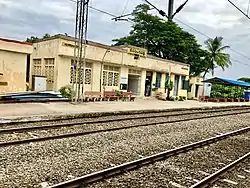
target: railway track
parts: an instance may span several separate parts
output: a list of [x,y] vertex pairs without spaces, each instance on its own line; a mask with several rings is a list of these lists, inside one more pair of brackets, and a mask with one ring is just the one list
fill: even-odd
[[[183,153],[187,153],[188,151],[192,151],[198,148],[202,148],[222,140],[246,133],[250,132],[250,126],[245,128],[241,129],[231,132],[226,133],[219,136],[214,137],[196,142],[173,149],[169,150],[149,156],[133,161],[129,162],[113,167],[109,168],[89,174],[67,181],[57,184],[50,186],[50,188],[73,188],[77,187],[86,186],[95,182],[104,180],[105,179],[134,170],[147,165],[154,163],[158,161],[164,160],[170,157],[177,156]],[[199,187],[205,183],[209,182],[213,182],[216,176],[220,175],[233,166],[243,160],[250,156],[249,154],[245,155],[245,156],[225,167],[221,170],[213,174],[204,180],[200,182],[193,186]]]
[[[80,125],[85,125],[103,123],[118,122],[122,121],[137,120],[149,119],[160,118],[164,117],[165,118],[179,116],[195,115],[222,112],[240,111],[245,110],[250,110],[250,107],[245,107],[243,108],[232,108],[226,109],[206,110],[201,110],[195,111],[197,110],[191,111],[191,112],[187,110],[187,112],[185,111],[176,112],[158,113],[150,114],[145,116],[144,113],[142,116],[138,116],[132,115],[132,116],[117,118],[109,119],[102,119],[104,118],[99,119],[93,118],[86,121],[82,121],[78,122],[69,122],[63,123],[49,124],[38,126],[34,125],[33,127],[33,122],[32,122],[27,123],[31,125],[28,126],[22,127],[20,127],[18,123],[17,126],[15,121],[14,124],[14,128],[9,126],[13,126],[11,123],[6,125],[2,125],[0,128],[0,135],[1,133],[22,132],[39,130],[52,129],[56,129],[64,127],[70,127]],[[22,126],[23,122],[21,122]]]
[[[195,120],[210,118],[225,116],[230,116],[240,114],[250,113],[250,107],[246,107],[244,108],[235,108],[223,109],[223,112],[221,109],[200,111],[196,112],[192,112],[165,114],[156,115],[148,116],[132,117],[113,119],[108,119],[93,121],[80,122],[76,123],[74,122],[62,124],[56,124],[52,125],[20,127],[7,129],[0,129],[1,138],[0,147],[3,147],[15,145],[25,144],[33,142],[39,142],[43,141],[74,137],[79,136],[88,135],[96,133],[108,132],[145,126],[149,126],[170,123],[174,123]],[[103,124],[112,122],[116,124],[110,126],[102,125]],[[153,122],[150,120],[158,118],[163,118],[162,120]],[[149,120],[146,122],[141,124],[140,120]],[[54,130],[51,132],[44,132],[44,130],[50,130]],[[131,120],[139,121],[139,123],[135,122],[130,122]],[[9,136],[9,134],[15,135],[13,137]],[[174,119],[169,120],[170,116]],[[86,128],[87,125],[91,126],[86,129]],[[92,129],[95,124],[96,128]],[[30,132],[34,130],[34,133]],[[42,132],[36,132],[40,130]],[[202,116],[201,114],[206,114]],[[194,117],[189,117],[192,115]],[[185,116],[190,116],[186,118]],[[75,129],[76,125],[78,127]],[[89,128],[91,130],[86,130]],[[130,126],[128,122],[131,124]],[[68,128],[72,127],[72,129]],[[231,113],[224,113],[229,112]]]
[[109,120],[118,119],[126,119],[128,120],[131,116],[131,119],[138,118],[142,115],[142,117],[148,116],[153,117],[153,114],[159,114],[164,113],[169,115],[174,114],[172,115],[176,115],[189,112],[191,114],[197,112],[209,111],[213,111],[228,110],[228,111],[236,109],[249,109],[250,107],[250,106],[246,105],[242,105],[238,106],[231,106],[213,107],[191,108],[190,109],[184,108],[171,109],[155,110],[146,110],[126,111],[112,112],[90,113],[75,115],[70,115],[62,117],[61,116],[49,117],[49,116],[46,118],[34,117],[39,119],[29,119],[10,121],[6,120],[6,122],[0,123],[0,127],[6,126],[21,125],[26,124],[24,125],[31,124],[42,123],[40,124],[49,123],[56,123],[60,122],[76,120],[81,120],[79,121],[86,120],[88,123],[88,120],[97,119],[105,119]]
[[[243,156],[242,156],[236,160],[222,168],[210,175],[198,182],[189,188],[202,188],[211,187],[216,181],[220,181],[222,175],[229,172],[231,170],[244,161],[250,158],[250,152],[248,153],[247,153]],[[229,180],[225,180],[224,178],[224,181],[230,182],[235,185],[237,185],[236,182],[231,181]]]

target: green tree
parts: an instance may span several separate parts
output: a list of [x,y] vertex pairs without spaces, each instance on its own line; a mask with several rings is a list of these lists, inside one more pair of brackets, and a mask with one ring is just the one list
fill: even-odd
[[38,42],[39,38],[34,36],[30,36],[32,37],[26,39],[26,42],[34,43]]
[[231,47],[229,46],[223,46],[222,39],[223,41],[223,37],[216,37],[213,39],[209,39],[205,41],[206,49],[208,50],[210,58],[210,60],[208,64],[206,64],[206,69],[204,72],[203,78],[204,77],[205,77],[207,73],[212,72],[212,76],[214,73],[214,69],[217,67],[221,67],[223,71],[231,65],[230,56],[229,54],[224,52],[227,49]]
[[46,32],[42,38],[39,38],[34,36],[30,36],[32,37],[26,39],[26,42],[35,43],[37,42],[41,39],[50,38],[51,36],[47,33]]
[[45,33],[43,37],[43,39],[52,37],[47,33]]
[[173,89],[174,88],[174,84],[172,80],[171,81],[169,77],[167,81],[166,79],[165,86],[165,94],[167,89],[167,100],[171,99],[170,98],[170,93]]
[[163,20],[160,17],[149,14],[150,7],[146,4],[142,4],[137,6],[133,12],[133,19],[134,23],[130,32],[128,36],[117,39],[114,39],[115,45],[122,45],[126,44],[135,46],[145,48],[147,49],[149,54],[158,57],[190,64],[191,74],[194,75],[199,75],[206,70],[203,65],[205,60],[201,58],[206,53],[197,42],[195,36],[187,32],[180,28],[177,24],[172,21]]
[[242,81],[250,83],[250,78],[244,77],[240,78],[237,80]]
[[71,85],[67,85],[62,87],[61,87],[59,91],[60,91],[61,95],[66,98],[71,99],[75,96],[75,92],[72,87]]
[[213,98],[243,98],[244,92],[244,88],[238,87],[238,89],[237,89],[234,87],[230,86],[226,86],[218,84],[213,84],[212,87],[210,96]]

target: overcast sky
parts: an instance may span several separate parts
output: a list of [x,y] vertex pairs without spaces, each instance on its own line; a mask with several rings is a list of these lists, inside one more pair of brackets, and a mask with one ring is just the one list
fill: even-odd
[[[193,27],[211,37],[220,36],[224,37],[224,44],[230,45],[232,49],[246,55],[249,59],[238,54],[232,51],[229,51],[233,60],[230,68],[223,72],[219,68],[215,72],[215,76],[220,76],[233,79],[244,76],[250,77],[250,21],[238,11],[226,0],[189,0],[183,11],[176,16],[177,19]],[[53,34],[66,33],[73,36],[74,29],[75,3],[68,0],[0,0],[0,37],[23,40],[32,35],[37,36],[41,36],[45,33]],[[125,22],[117,22],[111,21],[111,17],[105,14],[90,9],[88,39],[102,43],[111,44],[113,39],[127,35],[130,30],[131,23]],[[111,13],[115,15],[120,15],[123,13],[130,13],[136,5],[145,2],[142,0],[90,0],[90,5],[94,7]],[[201,45],[207,38],[184,25],[176,21],[183,29],[192,33],[196,36]],[[151,2],[167,12],[167,8],[168,0],[151,0]],[[231,0],[246,12],[248,5],[248,0]],[[186,0],[175,0],[175,8],[176,8]],[[237,60],[248,65],[248,66],[235,62]]]

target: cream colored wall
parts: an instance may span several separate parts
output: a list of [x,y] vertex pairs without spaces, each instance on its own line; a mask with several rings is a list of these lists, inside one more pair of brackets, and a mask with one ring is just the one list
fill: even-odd
[[57,72],[58,76],[57,77],[56,88],[54,89],[58,90],[62,87],[68,85],[70,85],[70,74],[71,60],[70,58],[62,57],[58,57],[57,60]]
[[21,92],[26,91],[26,68],[27,54],[13,52],[7,51],[2,51],[0,48],[0,72],[4,74],[0,76],[0,82],[8,82],[8,86],[1,86],[0,84],[0,93],[15,92]]
[[[173,63],[170,61],[153,58],[144,58],[142,57],[138,60],[134,60],[134,56],[130,55],[123,51],[121,50],[119,51],[113,50],[112,47],[108,53],[107,52],[105,57],[104,62],[109,63],[120,64],[127,66],[131,66],[139,68],[142,68],[150,70],[154,70],[158,72],[169,72],[171,68],[171,72],[182,75],[189,75],[189,66],[185,64],[177,63]],[[94,61],[99,61],[101,62],[105,53],[107,49],[100,47],[89,45],[88,44],[86,51],[86,58],[90,59]],[[62,39],[60,39],[59,45],[59,49],[58,51],[59,55],[72,56],[73,56],[74,52],[74,47],[63,46],[63,44],[69,44],[74,45],[74,41],[69,41]]]
[[60,40],[58,39],[54,39],[56,40],[51,40],[43,41],[38,43],[34,43],[33,46],[34,49],[32,54],[32,58],[56,58],[58,54],[59,44]]
[[[57,85],[55,86],[55,90],[58,90],[62,87],[67,85],[71,85],[70,80],[70,74],[71,62],[71,58],[65,57],[58,57],[57,60],[57,69],[56,71],[58,75],[57,80]],[[97,67],[100,67],[99,63],[92,63],[92,84],[89,85],[85,84],[85,91],[99,91],[99,80],[98,78],[97,73],[99,74],[100,69]]]
[[[61,87],[58,86],[61,86],[61,83],[56,83],[58,82],[60,78],[58,78],[58,70],[60,69],[58,66],[59,57],[58,56],[59,43],[59,39],[54,39],[56,40],[52,40],[42,41],[38,43],[34,43],[33,46],[33,52],[31,56],[31,74],[32,74],[33,63],[33,59],[41,59],[42,67],[42,74],[44,77],[45,73],[45,69],[44,71],[45,65],[45,60],[43,59],[50,58],[54,58],[55,60],[55,66],[54,79],[54,84],[50,84],[52,85],[47,89],[57,90]],[[29,75],[31,76],[33,75]]]

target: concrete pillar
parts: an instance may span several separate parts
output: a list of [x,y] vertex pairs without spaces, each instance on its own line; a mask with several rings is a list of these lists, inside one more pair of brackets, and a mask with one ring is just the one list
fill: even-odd
[[156,80],[156,72],[153,72],[152,77],[152,88],[155,88]]
[[179,88],[178,95],[178,97],[181,92],[182,88],[182,86],[181,88],[182,84],[182,80],[183,76],[180,75],[179,78],[179,84],[177,85],[179,85],[178,89]]
[[166,75],[166,73],[162,73],[161,80],[161,88],[165,89]]
[[[170,79],[173,83],[173,87],[175,83],[175,75],[173,74],[170,75]],[[173,96],[174,92],[174,86],[170,93],[170,97]]]
[[[122,66],[120,72],[120,84],[127,84],[128,87],[128,74],[129,70],[128,67]],[[121,88],[118,89],[125,92],[128,90],[121,90]],[[120,88],[120,85],[119,86]]]
[[146,78],[146,70],[142,70],[141,78],[140,89],[140,96],[142,96],[143,97],[145,92],[145,88]]
[[195,85],[197,84],[193,83],[191,89],[191,98],[195,98]]
[[70,82],[70,74],[71,60],[72,59],[63,57],[59,57],[55,59],[55,90],[59,90],[60,88],[64,86],[72,84]]
[[[91,90],[94,91],[100,91],[101,86],[102,87],[101,68],[101,63],[99,62],[95,62],[93,63],[92,64],[92,79]],[[101,80],[101,84],[100,82]]]

